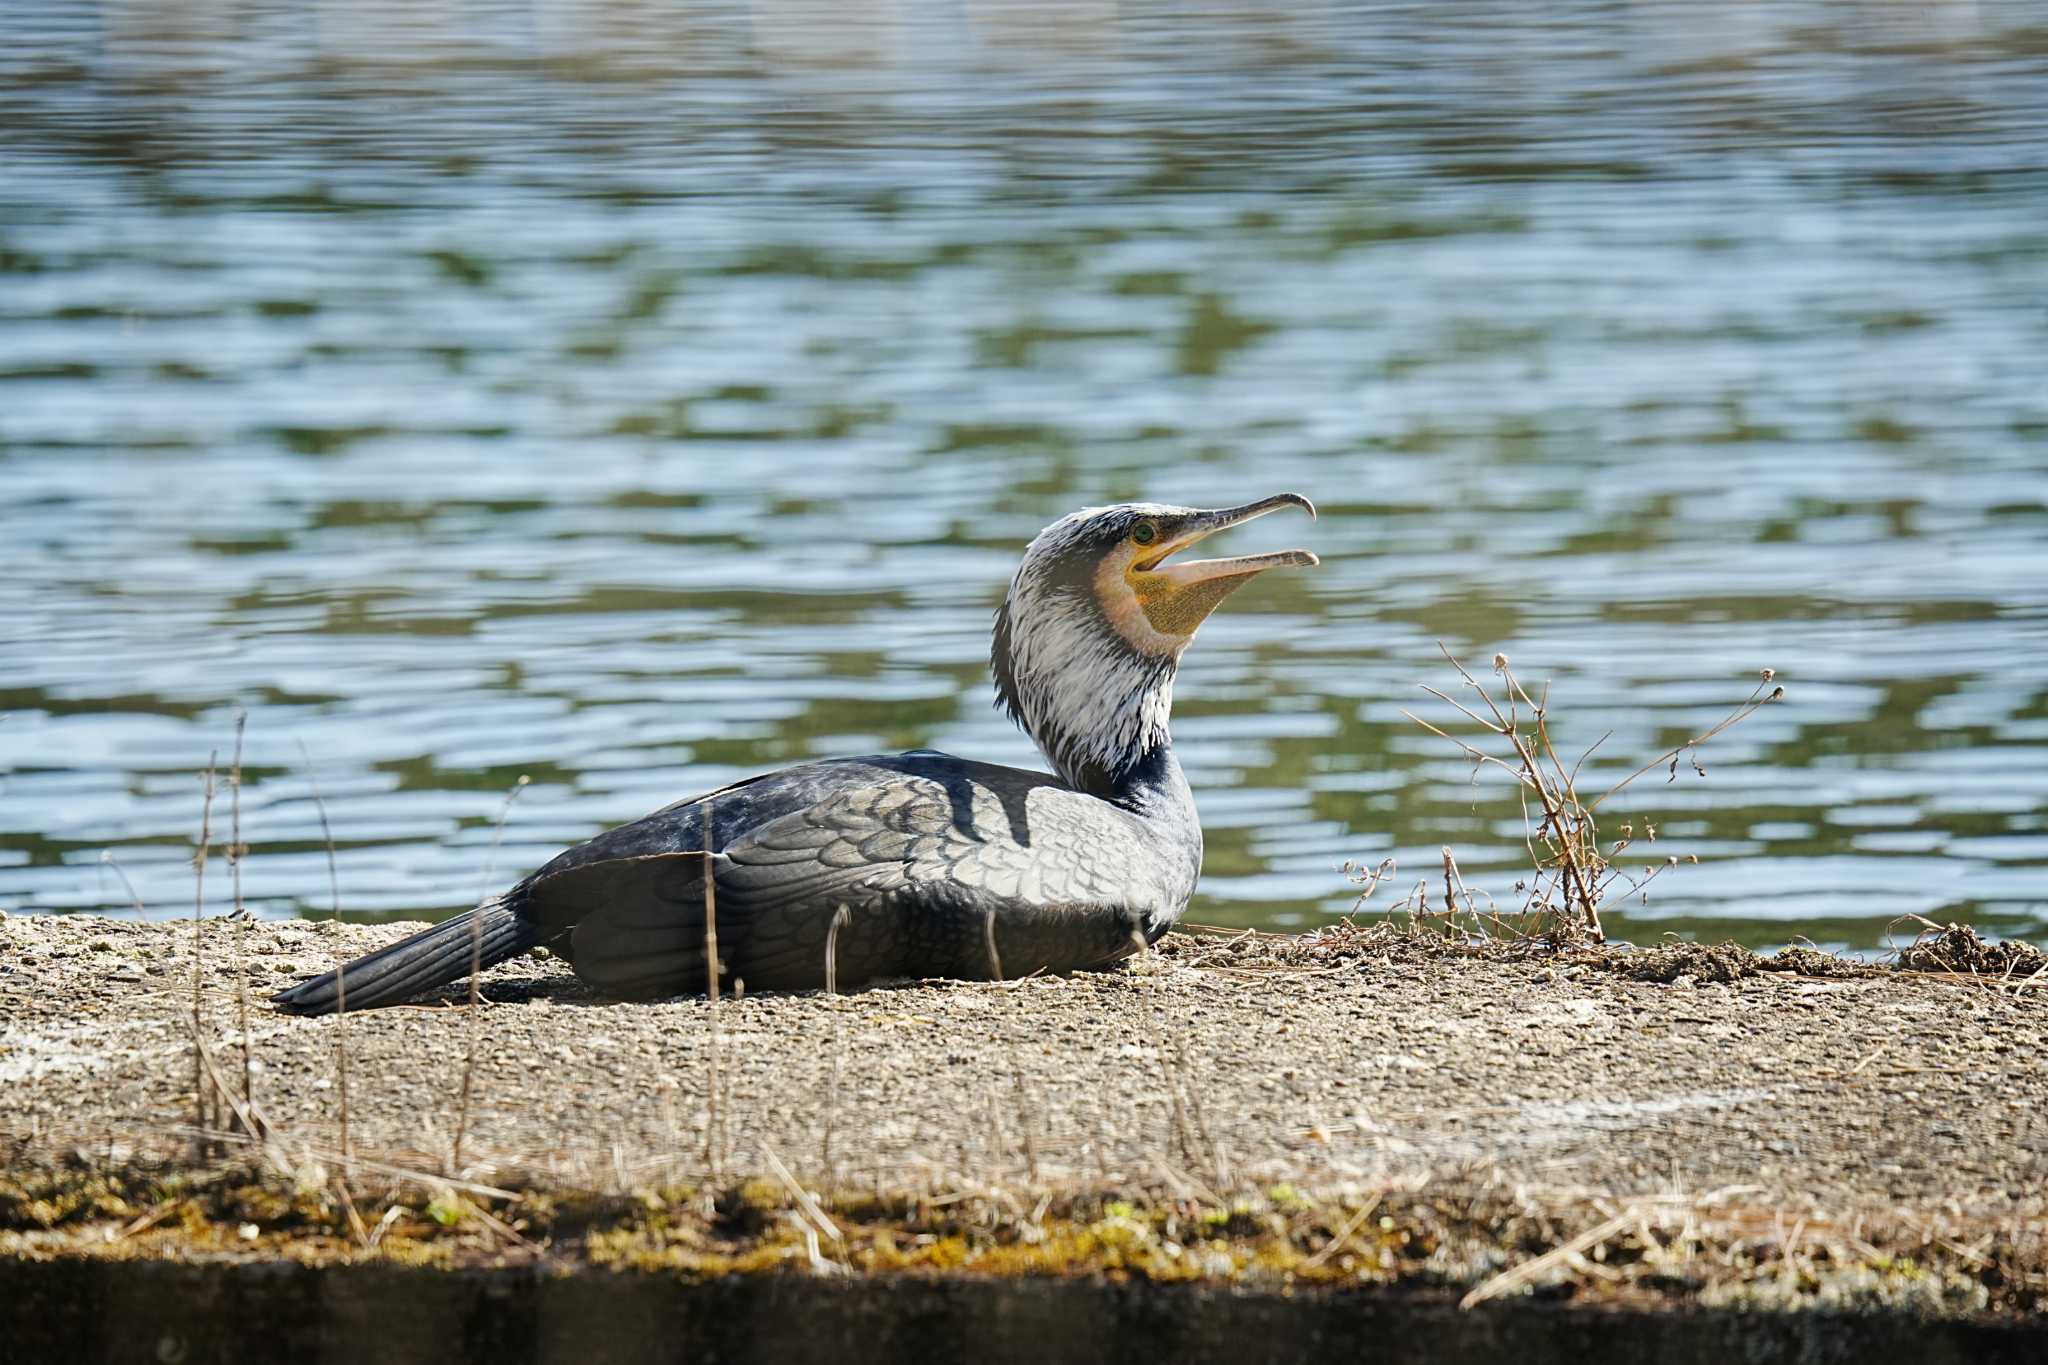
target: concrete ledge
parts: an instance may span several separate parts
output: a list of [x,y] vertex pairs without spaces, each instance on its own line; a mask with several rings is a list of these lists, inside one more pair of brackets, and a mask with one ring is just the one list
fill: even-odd
[[14,1359],[170,1362],[290,1360],[333,1363],[559,1362],[760,1361],[788,1365],[845,1365],[859,1361],[975,1359],[995,1365],[1081,1359],[1229,1364],[1316,1359],[1584,1365],[1788,1360],[1883,1365],[2033,1365],[2048,1351],[2048,1324],[1918,1320],[1907,1316],[1623,1311],[1523,1301],[1460,1312],[1448,1296],[1362,1291],[1277,1294],[1192,1286],[936,1278],[830,1281],[778,1274],[693,1282],[660,1276],[590,1272],[563,1276],[532,1268],[440,1272],[373,1266],[315,1269],[283,1262],[210,1265],[0,1259],[0,1333]]
[[[539,1340],[641,1360],[681,1340],[725,1358],[811,1359],[853,1332],[884,1354],[950,1340],[987,1355],[1022,1340],[1199,1358],[1399,1344],[1435,1359],[1490,1358],[1501,1341],[1603,1359],[1769,1358],[1992,1359],[2012,1341],[2039,1352],[2048,1284],[2048,989],[2016,970],[1904,972],[1806,955],[1767,965],[1732,950],[1485,952],[1384,932],[1293,938],[1170,936],[1155,956],[1116,972],[1009,983],[906,982],[847,996],[751,996],[719,1006],[715,1070],[711,1008],[702,999],[629,1006],[593,999],[555,961],[523,958],[485,979],[466,1126],[460,1112],[472,1025],[467,1010],[436,1002],[333,1019],[283,1018],[264,1007],[266,990],[403,932],[402,926],[131,922],[41,917],[0,920],[0,1281],[24,1342],[80,1333],[66,1358],[120,1357],[166,1322],[176,1352],[278,1351],[266,1333],[319,1333],[307,1351],[339,1360],[370,1332],[380,1360],[410,1351],[528,1359]],[[261,1130],[194,1153],[194,964],[202,987],[198,1029],[231,1091],[247,1086]],[[339,1058],[348,1055],[352,1160],[341,1161]]]

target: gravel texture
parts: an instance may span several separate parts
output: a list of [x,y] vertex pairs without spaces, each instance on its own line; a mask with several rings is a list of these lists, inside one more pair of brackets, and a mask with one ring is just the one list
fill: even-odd
[[[1311,941],[1173,935],[1155,955],[1115,972],[1007,983],[912,982],[845,995],[749,996],[718,1008],[719,1139],[708,1142],[714,1031],[705,999],[617,1005],[592,998],[557,961],[528,957],[486,973],[463,1160],[471,1179],[519,1173],[612,1188],[701,1175],[710,1154],[728,1171],[761,1170],[770,1155],[810,1178],[896,1189],[960,1182],[1293,1182],[1305,1188],[1420,1187],[1432,1181],[1620,1197],[1747,1189],[1760,1200],[1910,1210],[2005,1222],[2048,1214],[2048,990],[1894,971],[1847,976],[1653,972],[1670,980],[1634,981],[1601,956],[1519,960],[1446,952],[1389,936]],[[24,1152],[174,1152],[192,1110],[192,926],[39,915],[0,922],[0,1137]],[[337,1020],[284,1017],[263,1003],[269,991],[409,930],[407,925],[205,921],[203,1029],[230,1084],[241,1085],[236,974],[247,978],[252,1094],[272,1131],[315,1152],[338,1145]],[[449,1001],[347,1016],[350,1123],[357,1153],[442,1169],[456,1128],[471,1024],[456,993]]]

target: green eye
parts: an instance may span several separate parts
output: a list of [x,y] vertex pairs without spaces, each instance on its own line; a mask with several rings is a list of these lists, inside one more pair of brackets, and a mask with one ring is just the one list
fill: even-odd
[[1131,537],[1134,542],[1142,546],[1152,544],[1157,538],[1157,529],[1151,522],[1139,522],[1131,533]]

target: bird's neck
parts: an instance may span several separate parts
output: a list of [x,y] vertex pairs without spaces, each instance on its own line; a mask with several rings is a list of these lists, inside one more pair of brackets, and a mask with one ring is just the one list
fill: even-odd
[[1141,815],[1179,818],[1194,811],[1192,792],[1169,739],[1158,745],[1099,787],[1083,787],[1092,794],[1126,807]]
[[1169,723],[1172,700],[1172,671],[1170,667],[1155,671],[1106,674],[1078,668],[1053,670],[1050,683],[1034,691],[1017,709],[1027,732],[1055,771],[1074,788],[1105,799],[1119,801],[1142,792],[1155,773],[1179,769],[1172,759]]
[[[1073,788],[1147,815],[1192,810],[1192,794],[1174,750],[1168,726],[1171,704],[1171,675],[1157,689],[1126,699],[1132,715],[1106,717],[1101,728],[1083,739],[1050,730],[1046,733],[1033,732],[1033,738],[1052,766]],[[1112,747],[1101,742],[1106,735],[1122,736],[1128,742]]]
[[1178,764],[1173,758],[1169,727],[1179,652],[1141,652],[1099,614],[1055,594],[1048,600],[1042,585],[1025,582],[1022,574],[997,616],[990,659],[999,703],[1021,724],[1056,772],[1075,789],[1133,808],[1164,800],[1192,802]]

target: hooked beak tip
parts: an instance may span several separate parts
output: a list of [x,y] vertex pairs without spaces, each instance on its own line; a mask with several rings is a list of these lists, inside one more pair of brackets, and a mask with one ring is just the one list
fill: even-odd
[[1317,510],[1313,502],[1305,496],[1294,492],[1286,492],[1266,497],[1240,507],[1226,509],[1210,515],[1220,519],[1224,525],[1235,525],[1289,506],[1298,508],[1306,512],[1313,521],[1317,518]]

